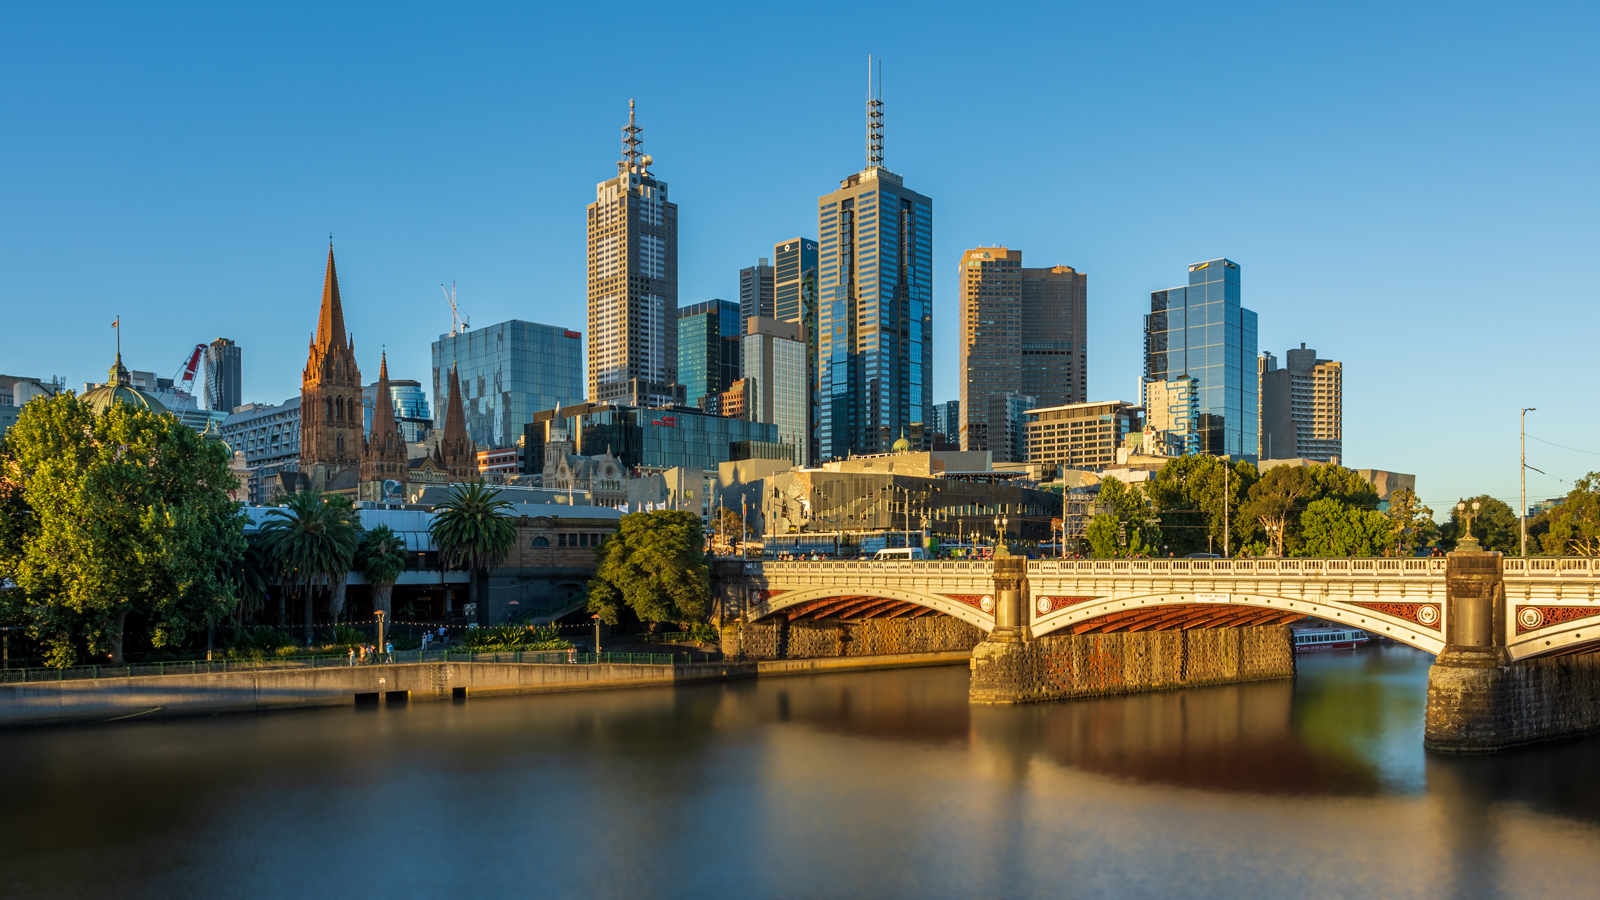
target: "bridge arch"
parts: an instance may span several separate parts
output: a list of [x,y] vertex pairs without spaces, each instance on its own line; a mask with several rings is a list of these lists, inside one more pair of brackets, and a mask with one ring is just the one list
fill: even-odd
[[904,587],[838,585],[795,590],[762,590],[746,607],[749,620],[755,621],[781,613],[796,615],[838,613],[877,616],[922,615],[925,611],[949,615],[968,623],[987,633],[994,629],[993,613],[983,613],[981,597],[959,594],[951,596],[940,595]]
[[1218,593],[1198,592],[1173,592],[1095,597],[1054,597],[1036,592],[1033,597],[1032,632],[1035,636],[1119,631],[1164,630],[1239,625],[1285,623],[1309,616],[1361,629],[1437,655],[1443,649],[1445,605],[1442,596],[1418,595],[1401,601],[1385,599],[1341,599],[1326,595],[1286,596],[1247,591]]

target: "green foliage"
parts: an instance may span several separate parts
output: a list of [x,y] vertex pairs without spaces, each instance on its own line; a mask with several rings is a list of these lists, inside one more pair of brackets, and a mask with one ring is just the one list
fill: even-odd
[[1317,557],[1375,556],[1386,548],[1391,537],[1391,524],[1382,513],[1353,506],[1331,497],[1326,497],[1309,503],[1302,516],[1302,531],[1304,542],[1302,555]]
[[108,653],[114,663],[122,662],[123,630],[130,615],[145,625],[152,649],[177,647],[189,633],[231,615],[237,602],[232,574],[244,552],[243,516],[226,492],[237,486],[223,445],[205,439],[170,416],[116,402],[98,416],[70,393],[31,401],[6,436],[0,458],[0,566],[18,589],[2,592],[5,618],[26,625],[54,665],[71,665],[78,653],[72,635],[81,635],[90,654]]
[[297,589],[304,598],[305,622],[305,642],[308,646],[313,639],[312,589],[348,573],[359,545],[360,537],[355,514],[347,502],[329,502],[320,494],[310,491],[298,491],[285,498],[281,507],[269,511],[259,530],[275,568],[286,587]]
[[1352,470],[1333,465],[1294,466],[1280,465],[1267,470],[1251,487],[1243,507],[1243,516],[1248,519],[1254,535],[1264,541],[1276,556],[1297,556],[1316,555],[1307,550],[1303,516],[1315,501],[1331,499],[1344,506],[1370,510],[1376,507],[1378,500],[1374,487]]
[[357,556],[357,564],[366,579],[372,587],[374,600],[374,609],[383,613],[392,620],[391,601],[393,585],[404,571],[408,558],[407,550],[404,540],[386,525],[381,524],[364,534]]
[[1103,510],[1093,518],[1086,530],[1086,538],[1090,545],[1092,555],[1097,558],[1159,555],[1161,539],[1160,529],[1138,485],[1127,485],[1113,477],[1107,477],[1101,483],[1097,507]]
[[239,658],[260,658],[277,656],[282,649],[295,649],[296,642],[291,634],[283,630],[268,626],[261,626],[236,628],[229,642],[228,656]]
[[1258,530],[1257,523],[1244,512],[1250,489],[1260,479],[1256,468],[1248,462],[1228,463],[1221,458],[1207,455],[1190,455],[1171,460],[1144,485],[1144,489],[1160,519],[1162,537],[1172,552],[1178,556],[1209,550],[1220,553],[1225,549],[1224,523],[1232,538],[1225,545],[1233,551],[1254,539]]
[[[1484,494],[1464,500],[1470,514],[1473,501],[1481,504],[1481,510],[1472,514],[1472,534],[1486,551],[1498,551],[1510,556],[1517,556],[1520,551],[1520,523],[1514,511],[1504,502]],[[1441,542],[1453,548],[1465,536],[1461,512],[1452,508],[1451,517],[1440,529]]]
[[368,643],[372,640],[365,632],[354,627],[343,623],[339,623],[334,625],[331,631],[332,643],[341,647],[354,647]]
[[[1548,528],[1541,541],[1544,553],[1552,555],[1570,555],[1593,556],[1600,555],[1600,473],[1592,472],[1574,482],[1574,488],[1563,501],[1548,513]],[[1530,545],[1536,545],[1530,522]]]
[[598,568],[588,585],[588,609],[609,624],[616,624],[623,606],[630,608],[641,621],[691,623],[705,620],[710,604],[709,567],[704,554],[702,525],[698,516],[685,511],[661,511],[633,514],[622,517],[617,533],[601,543]]
[[569,649],[574,645],[559,635],[557,626],[553,623],[546,626],[528,626],[506,625],[468,629],[461,640],[466,649],[483,652],[492,651],[556,651]]
[[512,504],[497,497],[501,491],[488,487],[481,480],[456,486],[442,504],[436,505],[434,519],[430,531],[439,548],[443,565],[462,567],[469,569],[469,597],[472,603],[477,601],[479,570],[496,565],[509,554],[516,541],[516,529],[508,514]]
[[1414,491],[1406,488],[1392,492],[1388,508],[1384,513],[1390,524],[1389,546],[1394,547],[1399,555],[1410,555],[1417,549],[1429,546],[1438,537],[1439,529],[1433,518],[1432,510],[1421,504]]

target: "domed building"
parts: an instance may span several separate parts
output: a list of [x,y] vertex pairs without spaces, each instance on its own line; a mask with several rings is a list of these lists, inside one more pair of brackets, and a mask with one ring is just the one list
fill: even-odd
[[148,394],[133,387],[129,372],[122,363],[119,350],[114,366],[109,370],[109,382],[87,391],[79,399],[97,415],[101,414],[114,403],[120,402],[143,407],[159,415],[170,412],[160,401]]
[[909,453],[911,449],[910,441],[906,438],[904,429],[902,429],[900,438],[893,443],[892,448],[892,453],[899,454]]

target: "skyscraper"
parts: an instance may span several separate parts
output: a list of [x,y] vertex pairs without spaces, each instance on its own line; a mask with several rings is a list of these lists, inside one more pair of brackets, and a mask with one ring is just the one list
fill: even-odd
[[[1184,375],[1193,376],[1197,403],[1195,431],[1197,452],[1256,462],[1257,456],[1258,379],[1250,370],[1257,355],[1257,313],[1241,306],[1239,265],[1221,258],[1189,266],[1189,285],[1151,292],[1151,312],[1145,319],[1145,383],[1168,383]],[[1142,405],[1151,408],[1148,398],[1141,397]]]
[[792,448],[792,461],[801,466],[809,466],[809,380],[806,365],[806,347],[800,323],[779,321],[768,317],[758,316],[745,320],[746,332],[742,340],[744,382],[746,386],[746,419],[778,425],[778,440]]
[[205,392],[206,408],[213,411],[230,412],[236,407],[242,405],[241,386],[242,365],[240,349],[233,340],[219,337],[208,346],[205,355]]
[[642,129],[635,124],[633,100],[629,100],[629,124],[623,128],[623,157],[617,164],[618,176],[597,185],[595,202],[588,207],[588,398],[595,401],[613,395],[644,396],[667,404],[679,394],[671,386],[677,382],[677,272],[678,208],[667,200],[668,186],[649,171],[653,158],[640,152]]
[[727,390],[740,378],[742,322],[741,307],[731,301],[715,299],[679,308],[677,323],[678,379],[684,386],[687,406],[701,406],[704,397]]
[[748,319],[755,316],[773,317],[775,308],[774,293],[774,268],[766,257],[761,257],[755,266],[747,267],[740,270],[740,299],[739,306],[742,319]]
[[817,461],[820,448],[817,433],[820,414],[817,315],[817,289],[818,245],[814,240],[798,237],[774,244],[775,298],[775,318],[787,322],[797,322],[802,326],[806,349],[806,361],[809,383],[808,392],[808,446],[805,459]]
[[932,200],[904,186],[902,177],[883,167],[883,120],[881,91],[868,91],[868,156],[865,168],[841,181],[839,189],[818,199],[819,276],[818,324],[819,412],[817,430],[820,459],[843,458],[853,453],[887,453],[904,428],[927,420],[932,399]]
[[1307,349],[1302,342],[1300,348],[1287,350],[1285,368],[1279,368],[1275,357],[1269,352],[1258,357],[1260,416],[1259,459],[1309,459],[1325,463],[1339,459],[1342,454],[1342,363],[1319,358],[1314,349]]
[[990,414],[991,399],[1014,391],[1035,398],[1034,406],[1053,407],[1081,402],[1086,392],[1087,344],[1087,276],[1067,266],[1025,269],[1021,252],[998,246],[964,252],[960,266],[961,292],[960,356],[962,401],[959,440],[964,450],[995,450],[997,462],[1013,451],[989,442]]
[[512,319],[499,324],[441,335],[432,345],[433,403],[436,426],[442,428],[448,414],[451,369],[457,369],[462,395],[465,432],[480,449],[501,449],[515,445],[534,412],[582,401],[581,333],[564,328]]
[[959,446],[960,413],[961,405],[960,400],[950,400],[937,403],[933,406],[930,430],[932,434],[942,436],[945,442]]

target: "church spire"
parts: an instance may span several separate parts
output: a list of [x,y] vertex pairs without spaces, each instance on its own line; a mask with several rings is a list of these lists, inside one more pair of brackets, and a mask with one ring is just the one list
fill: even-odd
[[447,469],[454,478],[476,478],[478,473],[475,444],[468,438],[459,378],[456,368],[452,363],[449,379],[449,399],[447,405],[443,436],[436,448],[436,459],[440,466]]
[[316,342],[316,346],[325,352],[331,345],[346,346],[345,326],[340,297],[333,249],[330,241]]
[[396,423],[385,354],[381,359],[379,379],[375,389],[372,424],[362,461],[360,479],[362,483],[379,482],[381,487],[374,489],[361,488],[362,499],[389,500],[380,483],[387,481],[403,481],[408,454]]

